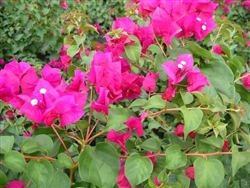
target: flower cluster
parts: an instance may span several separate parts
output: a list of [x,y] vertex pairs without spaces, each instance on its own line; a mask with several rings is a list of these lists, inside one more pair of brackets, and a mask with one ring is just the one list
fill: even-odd
[[48,64],[40,71],[41,77],[40,79],[35,69],[25,62],[18,62],[15,60],[6,65],[0,72],[0,99],[11,104],[15,108],[25,115],[29,119],[37,123],[43,123],[48,126],[58,119],[60,120],[60,125],[64,126],[77,121],[84,115],[83,109],[87,98],[87,93],[88,89],[85,83],[85,79],[86,75],[80,71],[76,70],[75,73],[75,77],[71,79],[71,83],[67,85],[64,79],[61,79],[60,70],[56,68],[51,68]]
[[175,63],[172,59],[162,65],[165,71],[169,77],[168,82],[168,87],[165,92],[164,94],[163,92],[162,98],[171,101],[175,95],[177,88],[179,83],[185,79],[183,78],[187,78],[187,90],[190,92],[197,91],[201,91],[205,85],[210,85],[206,77],[200,72],[199,68],[194,68],[194,64],[192,55],[190,54],[182,54],[177,58]]

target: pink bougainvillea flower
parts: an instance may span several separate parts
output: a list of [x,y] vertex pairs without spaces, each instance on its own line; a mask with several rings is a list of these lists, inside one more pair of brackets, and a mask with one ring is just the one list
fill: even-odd
[[250,89],[250,72],[245,73],[243,74],[243,78],[241,80],[243,84],[243,85],[246,89]]
[[[176,128],[174,132],[175,135],[179,137],[184,137],[184,125],[182,124],[180,124],[176,126]],[[189,136],[194,139],[196,137],[196,133],[194,133],[193,131],[189,133],[188,136]]]
[[114,29],[122,28],[123,30],[124,31],[128,33],[130,35],[132,35],[137,27],[137,26],[129,17],[126,17],[122,18],[116,18],[116,21],[112,23],[114,24],[112,25]]
[[169,101],[173,101],[172,100],[175,95],[177,89],[178,88],[174,86],[174,88],[171,84],[172,80],[170,78],[168,82],[168,87],[164,93],[162,95],[162,99]]
[[206,77],[202,74],[198,68],[195,68],[195,69],[187,73],[187,80],[188,84],[187,89],[189,92],[198,91],[202,91],[202,90],[205,85],[209,86],[210,84],[207,78],[208,77]]
[[154,44],[155,42],[153,30],[153,28],[151,24],[150,25],[143,27],[139,27],[135,30],[134,34],[139,40],[141,44],[142,48],[142,53],[146,53],[146,51],[149,45]]
[[50,126],[53,122],[54,120],[58,119],[60,120],[60,124],[61,126],[65,126],[69,124],[77,122],[84,114],[83,110],[76,104],[74,96],[70,96],[66,95],[67,96],[63,96],[54,101],[53,105],[55,106],[44,114],[44,123],[48,126]]
[[199,40],[200,41],[204,39],[208,34],[216,28],[216,25],[213,18],[212,18],[208,20],[197,20],[197,21],[194,26],[195,30],[194,31],[195,35],[195,39]]
[[129,129],[135,129],[137,135],[139,136],[143,136],[144,134],[143,126],[142,122],[145,117],[146,117],[147,113],[145,112],[138,118],[134,117],[130,117],[126,122],[123,123],[128,126]]
[[35,130],[40,126],[36,123],[34,123],[31,127],[32,130]]
[[138,8],[138,9],[141,13],[144,17],[145,16],[151,15],[160,4],[160,0],[140,0],[140,3],[137,8]]
[[20,90],[19,86],[20,82],[18,77],[13,73],[10,71],[3,69],[4,70],[0,70],[0,100],[4,101],[5,102],[9,102],[15,95],[19,94],[19,90]]
[[248,41],[246,41],[246,46],[250,47],[250,40]]
[[64,70],[66,71],[71,62],[72,58],[68,55],[63,55],[59,57],[60,61],[64,66]]
[[32,133],[30,132],[25,132],[23,135],[23,137],[32,137]]
[[229,142],[228,139],[225,139],[222,149],[225,151],[228,151],[228,146]]
[[184,79],[188,71],[192,70],[192,69],[194,65],[193,58],[191,54],[182,54],[177,58],[176,63],[172,60],[169,61],[163,64],[163,68],[171,80],[171,84],[175,85],[180,82]]
[[225,3],[230,4],[230,5],[234,3],[233,0],[224,0]]
[[118,133],[113,129],[112,130],[111,129],[107,135],[107,140],[112,141],[110,142],[114,142],[121,146],[122,150],[125,152],[127,152],[128,151],[125,146],[125,143],[131,135],[132,132],[129,128],[128,132],[122,134]]
[[39,78],[37,74],[37,73],[33,67],[29,69],[23,76],[20,81],[20,84],[22,89],[22,93],[27,95],[31,95],[35,88],[39,80]]
[[53,102],[60,97],[57,91],[52,87],[50,83],[45,80],[41,79],[40,79],[34,91],[28,101],[27,99],[20,109],[25,115],[27,118],[37,123],[43,123],[43,119],[45,114],[53,108],[54,106]]
[[68,44],[64,44],[61,48],[60,52],[58,53],[61,55],[67,55],[67,49],[71,46]]
[[147,152],[147,155],[145,156],[150,156],[149,158],[151,161],[154,167],[155,164],[156,156],[151,156],[152,155],[155,153],[151,152]]
[[225,53],[222,49],[222,47],[216,44],[216,45],[213,46],[213,52],[214,52],[220,55],[222,54],[226,54]]
[[155,184],[155,185],[160,186],[162,183],[158,181],[158,178],[156,176],[153,180]]
[[121,97],[121,84],[122,80],[121,71],[121,63],[120,61],[116,61],[114,62],[112,57],[112,53],[110,53],[96,52],[91,63],[91,67],[89,72],[88,75],[88,80],[91,84],[96,85],[96,90],[99,95],[100,86],[101,87],[105,88],[110,91],[109,94],[110,103],[113,103],[116,99]]
[[192,180],[195,178],[195,171],[193,166],[191,166],[187,168],[185,172],[186,176]]
[[64,9],[68,9],[68,6],[66,1],[62,1],[64,2],[61,2],[61,7]]
[[13,120],[15,117],[14,112],[11,110],[9,110],[5,112],[5,116],[6,114],[10,120]]
[[174,133],[176,136],[183,137],[184,135],[184,125],[182,124],[180,124],[176,126]]
[[0,59],[0,65],[4,65],[5,61],[4,63],[4,59]]
[[50,66],[46,64],[43,68],[40,73],[41,73],[42,78],[50,83],[54,88],[58,86],[59,84],[60,86],[61,80],[60,69],[55,68],[51,68]]
[[[182,30],[174,21],[165,10],[158,7],[154,12],[152,16],[151,24],[152,24],[154,32],[160,37],[165,39],[164,40],[167,45],[171,45],[171,42],[174,36],[178,33],[182,31]],[[171,25],[171,27],[168,26]]]
[[118,100],[129,99],[134,99],[138,97],[141,93],[141,89],[143,81],[144,78],[141,76],[136,74],[128,73],[130,72],[126,72],[122,73],[122,82],[121,86],[122,92],[122,97]]
[[249,0],[242,2],[242,5],[247,9],[248,9],[249,12],[250,10],[250,0]]
[[12,180],[11,182],[7,184],[4,188],[25,188],[25,186],[24,182],[23,182],[19,180]]
[[107,90],[104,88],[100,87],[99,96],[98,100],[95,102],[96,101],[92,102],[91,107],[93,109],[97,111],[97,112],[101,112],[102,110],[107,116],[108,114],[108,110],[109,100],[107,96],[108,96],[109,90]]
[[31,68],[30,64],[29,64],[25,62],[22,62],[18,63],[14,58],[14,60],[5,65],[4,70],[10,71],[16,75],[20,80],[24,74]]
[[230,10],[227,4],[223,4],[223,11],[226,13],[228,13]]
[[83,72],[80,70],[75,70],[74,72],[74,76],[75,77],[71,78],[71,82],[66,88],[67,91],[75,91],[77,92],[88,91],[88,87],[86,85],[85,80],[87,77],[87,75]]
[[143,85],[142,85],[144,90],[148,91],[149,92],[154,92],[154,91],[156,87],[156,79],[158,78],[159,74],[159,72],[158,72],[155,74],[154,75],[152,71],[149,71],[149,74],[148,72],[144,80],[143,81]]
[[132,188],[132,187],[129,182],[125,175],[125,166],[122,162],[120,170],[118,177],[116,181],[119,187],[120,188]]

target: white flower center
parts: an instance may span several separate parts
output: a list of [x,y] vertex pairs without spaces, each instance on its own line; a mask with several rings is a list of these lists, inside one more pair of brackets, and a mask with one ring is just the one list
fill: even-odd
[[206,26],[204,25],[202,25],[202,30],[206,31],[204,30],[206,30]]
[[32,99],[30,103],[31,103],[32,106],[34,106],[38,104],[38,100],[36,99]]
[[41,94],[44,94],[48,91],[44,88],[41,88],[40,91]]
[[185,61],[181,61],[181,65],[186,65],[186,62]]
[[201,18],[197,17],[197,21],[201,21]]
[[182,69],[183,67],[183,65],[181,64],[176,65],[178,66],[178,68]]

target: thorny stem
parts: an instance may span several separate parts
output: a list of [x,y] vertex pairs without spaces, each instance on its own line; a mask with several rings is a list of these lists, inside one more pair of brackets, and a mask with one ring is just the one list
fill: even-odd
[[216,41],[220,35],[221,30],[224,25],[223,23],[220,27],[216,36],[214,39],[214,41],[213,41],[211,50],[211,52],[214,46]]
[[73,163],[74,164],[75,164],[74,160],[73,160],[71,155],[69,151],[68,150],[68,149],[65,144],[61,137],[54,126],[54,124],[51,125],[51,126],[53,130],[57,136],[61,143],[65,149],[66,152],[70,158]]

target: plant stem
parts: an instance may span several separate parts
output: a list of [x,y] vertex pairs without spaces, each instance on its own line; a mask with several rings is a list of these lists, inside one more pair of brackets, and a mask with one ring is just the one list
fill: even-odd
[[65,144],[61,137],[54,126],[54,124],[51,125],[51,126],[53,130],[57,136],[61,143],[65,149],[66,152],[70,158],[73,163],[74,164],[75,164],[74,160],[73,160],[71,155],[69,151],[68,150],[68,149]]
[[87,140],[85,140],[84,145],[85,145],[90,142],[97,137],[107,132],[104,131],[102,131],[98,133],[91,137]]
[[87,136],[86,134],[86,140],[88,140],[91,135],[96,127],[100,120],[97,120],[95,124],[91,130]]
[[[92,116],[92,108],[90,108],[89,116],[88,121],[89,126],[88,126],[86,134],[86,137],[85,139],[86,141],[88,136],[90,131],[90,127]],[[92,103],[93,99],[93,86],[91,86],[90,89],[90,105]]]

